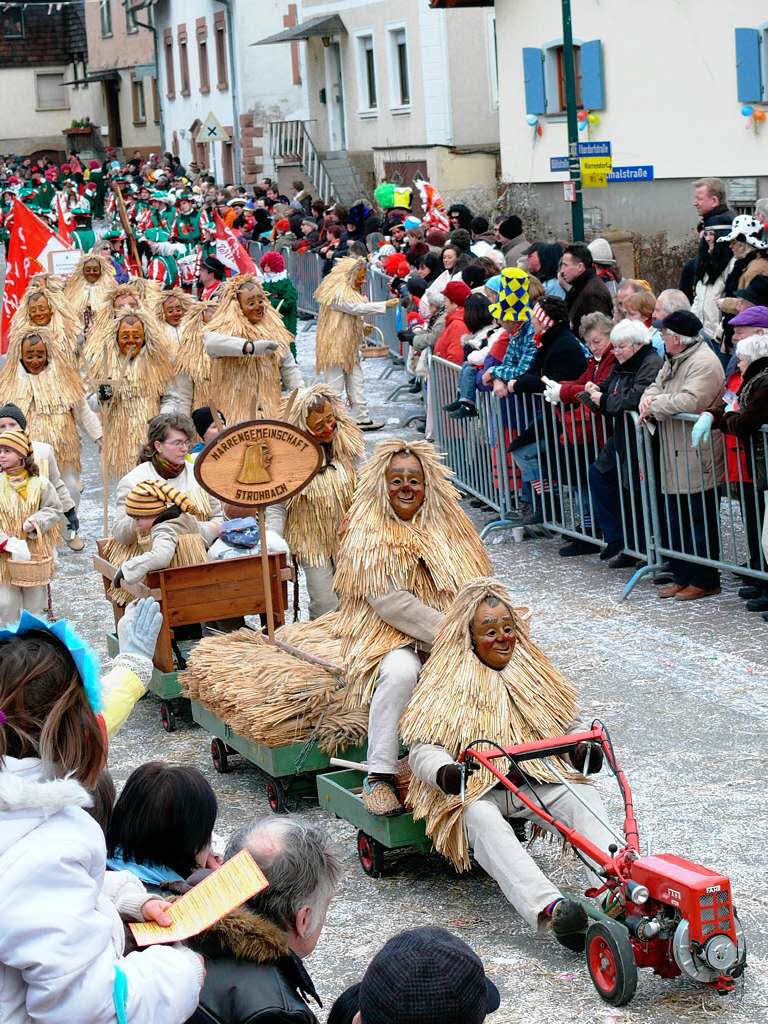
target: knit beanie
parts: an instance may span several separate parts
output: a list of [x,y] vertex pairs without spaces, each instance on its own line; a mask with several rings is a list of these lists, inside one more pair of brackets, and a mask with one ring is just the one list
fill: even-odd
[[25,431],[21,429],[13,429],[0,432],[0,446],[12,449],[24,458],[31,453],[31,443]]
[[462,281],[450,281],[446,286],[442,293],[447,299],[458,306],[463,308],[467,299],[471,293],[470,288]]
[[[192,513],[196,511],[194,505],[187,496],[180,491],[164,481],[144,480],[135,485],[129,492],[125,500],[125,510],[127,515],[133,518],[147,518],[158,515],[171,505],[176,505],[184,512]],[[2,434],[0,438],[0,444],[6,435]]]
[[[192,411],[191,416],[196,430],[201,439],[214,422],[212,413],[209,406],[200,407]],[[227,423],[223,415],[220,411],[219,416],[223,424]]]
[[6,403],[0,407],[0,419],[11,418],[18,423],[22,430],[26,430],[27,426],[27,420],[22,411],[19,407],[12,403]]
[[259,265],[261,269],[269,273],[279,273],[285,271],[285,262],[284,258],[279,252],[269,251],[264,254],[259,261]]
[[275,223],[275,227],[276,231],[280,233],[284,233],[290,231],[291,227],[290,221],[286,218],[281,218]]
[[516,215],[512,215],[501,222],[498,227],[498,232],[506,239],[510,240],[517,237],[522,234],[523,227],[521,219]]
[[447,236],[445,232],[437,228],[431,228],[426,235],[426,241],[430,247],[442,248],[446,241]]

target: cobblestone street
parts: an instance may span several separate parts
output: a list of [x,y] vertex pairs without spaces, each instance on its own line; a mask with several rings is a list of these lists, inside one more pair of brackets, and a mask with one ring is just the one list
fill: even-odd
[[[633,791],[643,847],[692,859],[730,876],[749,945],[748,971],[735,994],[722,999],[680,979],[664,981],[643,970],[634,1001],[627,1008],[611,1009],[598,998],[582,959],[563,950],[550,938],[533,938],[494,885],[479,869],[459,878],[439,857],[405,853],[391,856],[385,876],[377,881],[364,875],[357,861],[354,828],[309,805],[299,811],[332,831],[343,852],[347,869],[344,887],[330,908],[327,925],[308,967],[327,1009],[344,986],[358,979],[369,960],[387,938],[405,927],[439,923],[462,935],[479,954],[502,994],[501,1009],[490,1019],[496,1024],[530,1021],[569,1024],[600,1022],[698,1022],[709,1018],[742,1024],[762,1024],[768,1017],[768,891],[765,885],[765,777],[768,742],[768,625],[744,610],[734,576],[724,575],[721,597],[684,604],[658,600],[651,580],[641,582],[624,604],[618,601],[631,571],[608,570],[595,556],[559,559],[559,539],[536,538],[514,545],[510,534],[499,534],[491,548],[495,570],[520,604],[531,607],[533,638],[580,688],[584,715],[605,721]],[[211,761],[207,734],[184,724],[172,735],[162,731],[157,701],[150,697],[141,702],[111,747],[110,765],[119,787],[135,766],[154,757],[198,765],[214,786],[220,805],[216,844],[220,849],[235,826],[268,810],[263,784],[254,768],[237,758],[230,774],[217,775]],[[106,658],[105,635],[112,627],[112,616],[90,558],[101,530],[101,489],[94,446],[84,441],[84,497],[79,515],[89,543],[83,553],[62,552],[52,594],[56,615],[69,617]],[[364,366],[374,417],[386,419],[387,427],[368,441],[398,434],[397,423],[416,406],[385,401],[397,379],[378,381],[384,362],[370,360]],[[533,855],[560,883],[580,884],[579,863],[572,857],[560,862],[556,846],[537,842]],[[300,359],[307,379],[313,379],[314,338],[311,326],[299,334]],[[617,825],[621,824],[619,794],[605,774],[597,782]],[[487,518],[471,509],[479,526]]]

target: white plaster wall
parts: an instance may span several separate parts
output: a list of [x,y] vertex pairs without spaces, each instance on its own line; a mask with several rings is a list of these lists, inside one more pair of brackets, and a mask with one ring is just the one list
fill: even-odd
[[[0,106],[0,151],[13,151],[13,140],[43,139],[39,148],[54,144],[64,151],[66,141],[62,133],[74,119],[90,114],[89,105],[82,109],[83,104],[75,92],[65,87],[62,91],[66,98],[68,106],[64,109],[54,110],[36,110],[35,68],[6,68],[2,70],[2,102]],[[67,73],[72,69],[63,66],[37,68],[42,72],[63,72],[65,81],[74,76]]]
[[[614,165],[654,164],[656,178],[757,175],[764,172],[768,155],[768,120],[759,135],[746,129],[737,98],[734,27],[758,27],[768,19],[764,0],[743,0],[725,5],[715,0],[699,0],[695,3],[645,0],[641,11],[629,0],[581,0],[573,6],[573,31],[575,40],[603,39],[606,109],[600,112],[601,124],[590,131],[592,139],[612,141]],[[499,51],[501,156],[503,180],[545,182],[565,180],[566,174],[550,174],[549,157],[567,154],[567,130],[563,119],[542,117],[543,136],[534,143],[526,121],[521,48],[539,45],[562,36],[560,4],[530,0],[496,0]]]

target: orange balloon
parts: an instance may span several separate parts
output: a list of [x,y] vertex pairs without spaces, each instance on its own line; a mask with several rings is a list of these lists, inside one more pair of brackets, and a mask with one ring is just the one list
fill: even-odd
[[762,109],[755,108],[753,112],[753,116],[756,122],[763,122],[766,118],[766,112]]

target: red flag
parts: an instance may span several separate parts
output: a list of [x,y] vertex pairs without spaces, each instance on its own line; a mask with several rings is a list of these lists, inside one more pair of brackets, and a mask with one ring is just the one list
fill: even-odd
[[10,323],[27,287],[30,277],[38,273],[48,271],[48,255],[53,252],[70,250],[74,247],[49,229],[43,220],[32,212],[19,199],[14,199],[12,209],[13,225],[8,247],[5,284],[3,295],[0,352],[5,353],[8,347]]
[[216,257],[236,274],[252,273],[261,279],[261,274],[252,258],[240,242],[232,229],[225,224],[215,209],[214,218],[216,230]]
[[57,222],[58,234],[70,247],[74,247],[74,238],[73,234],[74,222],[74,218],[69,208],[63,193],[57,191],[55,200],[57,212]]

